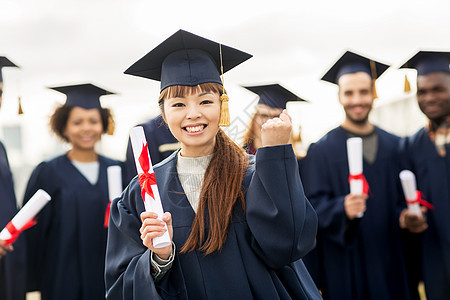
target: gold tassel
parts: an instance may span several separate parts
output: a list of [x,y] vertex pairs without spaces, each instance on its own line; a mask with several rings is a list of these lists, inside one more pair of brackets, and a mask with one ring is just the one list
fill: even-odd
[[107,132],[108,135],[113,135],[115,131],[115,123],[113,118],[112,115],[109,115],[108,121]]
[[224,93],[220,96],[221,104],[221,111],[219,123],[219,126],[229,126],[230,124],[230,119],[229,108],[228,104],[229,98],[226,93]]
[[375,82],[377,78],[376,67],[376,65],[374,61],[372,60],[370,60],[370,66],[372,77],[372,84],[373,98],[376,99],[378,98]]
[[376,89],[375,80],[375,78],[372,83],[373,97],[375,99],[379,98],[378,97]]
[[223,92],[222,90],[222,95],[220,96],[221,104],[221,113],[220,115],[219,126],[230,126],[230,119],[229,108],[228,104],[229,98],[226,93],[225,90],[224,83],[223,68],[222,55],[222,51],[221,44],[219,44],[220,61],[221,67],[221,77]]
[[404,92],[410,92],[411,90],[410,82],[409,81],[406,74],[405,75],[405,81],[404,88]]
[[18,102],[18,114],[21,115],[24,113],[22,107],[21,102],[21,98],[19,95]]

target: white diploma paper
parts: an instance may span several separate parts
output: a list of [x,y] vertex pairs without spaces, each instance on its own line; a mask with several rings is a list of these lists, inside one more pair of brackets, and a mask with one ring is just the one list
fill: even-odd
[[[363,173],[363,154],[362,139],[358,137],[355,137],[347,139],[347,153],[348,157],[349,171],[350,175],[359,175]],[[363,179],[354,179],[350,181],[350,194],[363,194]],[[355,217],[361,218],[364,214],[362,212]]]
[[[39,189],[14,217],[10,222],[12,223],[17,230],[21,230],[21,228],[36,216],[40,211],[51,199],[50,195],[42,189]],[[11,238],[11,234],[5,227],[0,233],[0,240],[6,240]]]
[[[417,194],[416,179],[414,173],[408,170],[402,170],[399,175],[404,194],[407,201],[408,202],[417,200]],[[412,214],[419,216],[423,215],[422,214],[419,203],[407,203],[408,207],[408,208]]]
[[122,171],[120,166],[116,165],[112,166],[109,166],[107,169],[108,187],[109,199],[111,201],[116,198],[120,196],[122,192]]
[[[138,175],[144,172],[139,162],[139,158],[144,145],[147,143],[143,129],[140,125],[135,127],[130,130],[130,138],[131,142],[137,170]],[[158,188],[156,184],[151,185],[151,186],[155,199],[146,193],[144,201],[145,211],[151,211],[157,213],[159,220],[162,220],[163,209]],[[160,248],[165,247],[171,244],[170,236],[167,229],[167,225],[165,225],[166,231],[161,237],[157,237],[153,239],[153,246],[156,248]],[[147,149],[147,153],[149,160],[149,172],[150,174],[154,173],[153,168],[148,150]]]

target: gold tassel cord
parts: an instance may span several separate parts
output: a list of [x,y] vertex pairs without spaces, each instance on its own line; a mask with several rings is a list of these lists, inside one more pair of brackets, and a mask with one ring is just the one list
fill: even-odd
[[372,60],[370,60],[370,66],[372,77],[372,87],[373,95],[374,99],[377,99],[378,97],[376,89],[376,87],[375,83],[377,78],[376,67],[375,62]]
[[411,90],[410,82],[409,81],[407,77],[407,75],[405,75],[404,91],[405,92],[410,92]]
[[221,44],[219,44],[219,48],[221,73],[221,77],[222,85],[223,89],[222,94],[220,97],[221,103],[221,111],[219,123],[219,126],[229,126],[230,124],[229,106],[228,105],[229,98],[226,93],[225,91],[224,84],[223,66],[222,53],[222,49]]
[[221,103],[221,111],[219,123],[219,126],[229,126],[230,124],[229,106],[228,105],[229,98],[228,98],[227,94],[223,93],[220,97]]
[[22,115],[24,113],[22,107],[21,102],[21,98],[19,95],[18,102],[18,115]]
[[376,89],[375,80],[374,78],[372,81],[372,85],[373,95],[374,99],[377,99],[378,97]]
[[115,131],[115,123],[113,117],[110,115],[108,118],[107,134],[109,135],[113,135]]

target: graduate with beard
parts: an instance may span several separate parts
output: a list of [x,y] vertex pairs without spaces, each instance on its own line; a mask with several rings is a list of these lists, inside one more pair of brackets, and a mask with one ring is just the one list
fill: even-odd
[[[422,278],[424,282],[427,300],[434,300],[448,299],[450,295],[450,220],[449,216],[450,208],[450,127],[450,52],[424,51],[419,51],[403,65],[403,68],[413,68],[417,70],[417,99],[419,107],[428,119],[428,124],[413,135],[405,140],[404,149],[407,159],[407,166],[416,176],[418,190],[424,193],[424,198],[434,206],[434,210],[428,210],[423,217],[417,217],[411,214],[406,210],[402,212],[400,221],[403,227],[416,234],[419,239],[419,243],[413,243],[407,245],[408,249],[422,255],[408,261],[410,267],[422,269]],[[409,241],[414,242],[414,238]]]
[[[307,266],[312,272],[325,299],[409,299],[399,234],[399,221],[401,194],[399,178],[398,155],[399,138],[370,123],[369,116],[375,97],[374,82],[389,66],[351,52],[347,51],[321,79],[339,85],[338,98],[345,112],[345,120],[340,126],[332,130],[309,148],[306,158],[300,161],[300,169],[306,195],[316,210],[319,222],[318,244],[315,250],[305,258]],[[361,137],[363,141],[363,172],[371,191],[367,194],[351,194],[349,187],[349,172],[346,141],[352,137]]]

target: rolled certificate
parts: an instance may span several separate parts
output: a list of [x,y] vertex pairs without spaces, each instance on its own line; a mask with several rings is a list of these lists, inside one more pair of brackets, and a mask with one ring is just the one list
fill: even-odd
[[118,197],[119,197],[122,192],[122,171],[120,166],[116,165],[112,166],[107,167],[108,188],[109,198],[110,201]]
[[[349,181],[350,187],[350,194],[364,194],[364,181],[362,176],[363,174],[363,160],[362,139],[358,137],[355,137],[347,139],[347,151],[350,177]],[[356,217],[360,218],[363,217],[363,213],[359,213]]]
[[[130,137],[138,175],[144,202],[145,210],[157,213],[158,219],[162,220],[163,209],[151,161],[143,128],[140,126],[133,127],[130,132]],[[166,232],[161,236],[153,239],[153,246],[156,248],[160,248],[165,247],[171,244],[170,236],[167,229],[167,225],[165,223]]]
[[106,210],[105,214],[105,218],[104,225],[105,228],[109,226],[109,218],[111,201],[116,198],[119,197],[122,192],[122,171],[120,166],[116,165],[112,166],[107,167],[108,190],[109,198],[109,203]]
[[14,217],[0,233],[0,239],[5,241],[6,245],[14,243],[17,238],[21,232],[34,225],[33,219],[40,211],[51,199],[48,193],[41,189],[39,189]]
[[408,170],[402,170],[399,175],[401,182],[402,187],[406,200],[409,209],[412,214],[419,216],[423,215],[422,214],[420,206],[416,184],[416,179],[414,173]]

